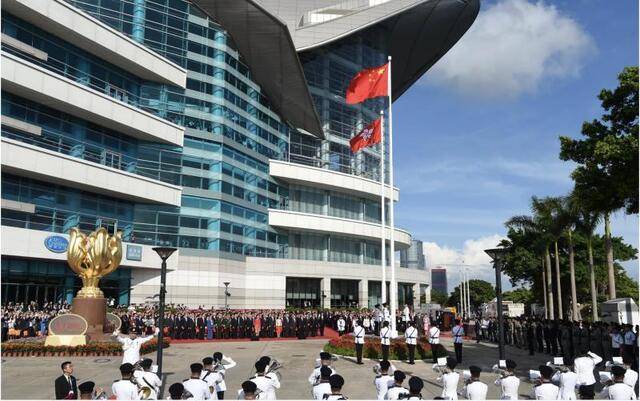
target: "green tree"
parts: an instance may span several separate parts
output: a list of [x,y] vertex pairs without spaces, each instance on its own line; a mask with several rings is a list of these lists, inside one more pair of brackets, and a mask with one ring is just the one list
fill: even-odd
[[527,288],[517,288],[503,293],[503,300],[507,301],[511,301],[515,303],[522,303],[526,305],[530,305],[530,304],[535,302],[535,297],[531,289]]
[[[495,289],[493,285],[487,281],[475,279],[471,279],[469,282],[470,301],[472,310],[476,310],[481,304],[489,302],[496,297]],[[460,284],[454,288],[449,297],[447,303],[450,306],[455,306],[459,303],[461,298],[460,291]]]
[[443,292],[436,290],[432,290],[431,293],[431,303],[440,305],[443,307],[447,305],[447,295]]
[[629,214],[638,213],[638,198],[637,193],[639,185],[638,158],[638,67],[627,67],[618,76],[619,86],[614,90],[603,89],[598,97],[605,112],[600,119],[583,123],[581,132],[584,139],[576,139],[564,136],[560,137],[561,146],[560,159],[575,161],[578,165],[572,173],[577,193],[586,195],[590,198],[592,209],[603,213],[605,225],[605,246],[607,255],[608,277],[608,290],[610,298],[616,298],[614,258],[611,240],[610,214],[623,207]]

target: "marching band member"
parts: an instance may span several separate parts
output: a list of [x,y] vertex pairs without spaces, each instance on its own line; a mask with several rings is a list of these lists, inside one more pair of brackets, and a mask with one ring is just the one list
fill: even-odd
[[382,328],[380,332],[380,339],[382,354],[382,360],[389,360],[389,355],[390,341],[391,331],[389,327],[389,322],[385,321]]
[[437,382],[441,384],[443,388],[442,392],[441,397],[446,400],[458,400],[457,392],[457,388],[459,380],[460,375],[454,370],[457,364],[455,360],[451,357],[447,357],[447,362],[446,367],[440,376],[437,378]]
[[134,368],[131,363],[125,363],[120,366],[121,380],[117,380],[113,383],[112,388],[112,392],[117,400],[138,400],[140,399],[138,391],[138,387],[131,381]]
[[557,400],[559,392],[559,388],[551,382],[551,378],[553,374],[553,368],[549,366],[545,365],[539,365],[540,377],[540,383],[533,387],[531,398],[538,400]]
[[380,374],[376,376],[374,380],[374,384],[376,388],[378,400],[384,400],[389,386],[393,384],[393,380],[389,374],[389,370],[390,364],[387,359],[383,359],[380,363]]
[[359,321],[356,321],[356,326],[355,324],[353,333],[356,352],[357,360],[357,364],[361,365],[363,364],[362,359],[362,354],[365,341],[365,329],[361,326]]
[[337,374],[331,375],[329,380],[331,388],[331,394],[325,394],[322,399],[325,400],[348,400],[345,396],[341,394],[342,387],[344,386],[344,381],[343,377]]
[[407,399],[412,401],[417,400],[422,400],[421,392],[424,386],[423,380],[416,376],[412,376],[409,381],[409,395]]
[[214,358],[210,357],[206,357],[202,359],[203,369],[200,378],[208,384],[209,390],[211,394],[211,399],[218,400],[217,385],[223,381],[224,377],[222,373],[214,370]]
[[581,399],[593,399],[595,394],[594,389],[594,385],[596,381],[593,371],[594,371],[596,365],[602,361],[602,358],[591,352],[587,352],[574,360],[574,370],[578,377],[577,382]]
[[518,392],[520,383],[520,379],[515,376],[515,369],[517,365],[516,362],[510,359],[507,359],[505,369],[499,378],[495,381],[495,385],[501,387],[501,400],[518,400]]
[[[158,376],[151,371],[152,364],[152,360],[148,358],[144,358],[140,363],[142,370],[134,370],[133,375],[138,386],[141,399],[157,400],[157,395],[162,383]],[[145,387],[149,389],[149,395],[143,398],[143,390]]]
[[262,399],[261,396],[263,393],[259,392],[257,385],[252,381],[248,380],[243,382],[241,386],[242,388],[238,391],[238,395],[237,400],[255,400]]
[[623,356],[623,366],[626,370],[624,377],[624,383],[628,385],[635,390],[635,386],[638,380],[638,373],[631,368],[633,361],[629,356]]
[[578,377],[576,373],[572,371],[573,366],[573,362],[570,357],[564,356],[564,363],[552,377],[552,382],[559,384],[559,392],[558,399],[563,400],[576,400],[577,398],[575,392]]
[[264,399],[269,400],[276,400],[276,390],[280,388],[281,384],[276,374],[266,374],[267,364],[262,358],[255,363],[256,374],[255,377],[250,380],[257,384],[258,389],[264,394]]
[[386,400],[397,400],[406,398],[409,394],[409,391],[405,388],[402,385],[406,377],[405,373],[399,370],[396,370],[393,375],[394,380],[392,385],[389,386],[385,397]]
[[470,366],[469,369],[471,376],[469,380],[465,385],[463,389],[462,393],[465,398],[469,400],[486,400],[488,390],[488,386],[480,381],[481,368],[477,366]]
[[184,390],[189,392],[192,396],[193,399],[202,400],[206,400],[211,399],[211,393],[209,384],[204,380],[200,378],[203,370],[203,365],[199,363],[194,363],[190,365],[191,374],[190,378],[183,381]]
[[184,393],[184,386],[180,383],[175,383],[170,386],[168,390],[170,395],[169,399],[176,400],[181,400]]
[[130,330],[129,337],[123,337],[117,329],[112,335],[116,337],[116,340],[122,344],[123,354],[123,358],[122,363],[124,364],[129,363],[133,365],[141,360],[140,351],[141,345],[151,340],[154,336],[158,334],[158,328],[156,328],[154,334],[146,337],[137,337],[137,332],[133,329]]
[[216,352],[213,354],[214,370],[222,375],[222,381],[216,385],[217,397],[220,401],[224,399],[224,394],[226,390],[226,383],[225,381],[226,371],[230,369],[235,367],[237,364],[232,358],[222,354],[221,352]]
[[313,400],[322,400],[324,395],[331,393],[331,386],[329,381],[330,377],[333,373],[332,369],[328,366],[321,366],[319,369],[320,375],[318,381],[314,383],[312,390]]
[[615,365],[610,368],[613,376],[613,384],[606,386],[600,394],[601,398],[612,400],[636,400],[637,398],[634,391],[634,388],[624,383],[624,379],[626,370],[623,366]]
[[80,399],[95,400],[106,400],[107,396],[101,387],[95,387],[95,383],[92,381],[86,381],[88,382],[81,383],[78,387],[80,395]]
[[313,386],[319,381],[320,377],[320,372],[321,368],[327,366],[330,370],[332,375],[335,373],[335,369],[331,366],[332,358],[331,354],[324,351],[320,353],[320,366],[318,366],[313,370],[308,379],[308,382]]
[[418,330],[415,326],[414,321],[408,321],[408,327],[405,331],[405,341],[407,345],[408,351],[408,363],[412,365],[414,364],[415,353],[415,349],[417,344]]

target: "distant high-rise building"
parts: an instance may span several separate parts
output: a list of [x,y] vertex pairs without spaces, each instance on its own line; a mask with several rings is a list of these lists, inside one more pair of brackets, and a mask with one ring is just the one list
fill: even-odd
[[426,270],[426,265],[425,258],[423,250],[423,245],[422,241],[413,239],[412,238],[411,243],[409,248],[400,250],[400,266],[406,268],[424,270]]
[[431,268],[432,287],[432,291],[436,291],[441,292],[448,295],[447,277],[445,268]]

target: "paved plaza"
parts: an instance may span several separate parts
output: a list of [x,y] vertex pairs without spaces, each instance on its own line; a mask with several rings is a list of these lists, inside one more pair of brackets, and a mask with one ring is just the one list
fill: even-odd
[[[279,399],[310,399],[310,388],[307,379],[314,366],[315,360],[326,340],[287,341],[182,343],[173,345],[165,351],[164,382],[166,387],[189,377],[189,365],[218,350],[234,359],[238,365],[229,371],[227,377],[228,390],[226,399],[234,399],[241,383],[250,377],[253,365],[258,356],[265,355],[273,356],[283,363],[282,374],[282,386],[277,395]],[[50,399],[53,395],[53,382],[60,373],[59,365],[64,358],[52,357],[13,357],[2,359],[1,399]],[[376,399],[376,392],[372,383],[374,376],[372,369],[374,361],[365,361],[365,365],[359,366],[347,358],[341,358],[333,364],[346,381],[343,393],[351,399]],[[119,376],[118,367],[122,361],[119,357],[71,357],[79,383],[90,379],[110,392],[111,384]],[[492,384],[497,376],[489,371],[498,358],[497,345],[491,344],[468,342],[464,348],[463,363],[459,370],[474,364],[483,367],[482,381],[490,383],[488,399],[499,398],[498,388]],[[436,382],[437,374],[433,372],[431,361],[418,361],[414,366],[401,362],[394,362],[398,369],[419,376],[425,380],[424,398],[429,399],[440,394],[440,389]],[[518,373],[523,379],[529,370],[550,359],[546,354],[537,354],[531,358],[525,350],[507,346],[507,357],[518,361]],[[530,393],[531,385],[524,379],[519,392],[524,399]],[[450,339],[444,339],[443,344],[449,351],[453,349]]]

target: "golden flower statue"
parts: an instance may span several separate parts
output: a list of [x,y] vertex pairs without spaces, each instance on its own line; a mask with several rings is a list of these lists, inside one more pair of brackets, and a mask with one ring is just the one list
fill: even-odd
[[122,232],[117,232],[114,236],[109,236],[105,228],[101,227],[88,235],[86,235],[76,228],[72,228],[69,233],[70,237],[67,255],[67,260],[70,267],[82,280],[83,286],[76,296],[78,298],[103,298],[105,294],[98,288],[98,283],[101,278],[113,272],[119,267],[122,257],[122,243],[121,238]]

